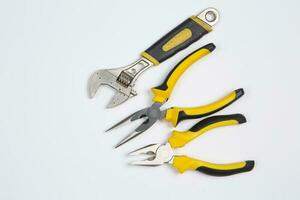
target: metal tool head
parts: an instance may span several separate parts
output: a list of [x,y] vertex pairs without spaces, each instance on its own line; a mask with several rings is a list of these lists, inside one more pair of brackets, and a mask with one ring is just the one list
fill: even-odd
[[147,107],[149,108],[142,109],[132,114],[119,122],[107,130],[108,131],[113,129],[129,121],[134,121],[139,119],[146,118],[132,133],[128,135],[115,146],[115,148],[116,148],[136,137],[148,129],[157,121],[161,119],[165,116],[165,111],[161,111],[160,108],[162,104],[160,103],[155,103],[151,105],[153,106]]
[[[152,118],[148,118],[142,122],[143,123],[139,125],[135,130],[120,141],[115,147],[116,148],[117,148],[131,140],[144,132],[152,126],[157,120],[157,119]],[[135,120],[137,119],[132,119]]]
[[169,163],[172,162],[174,155],[173,149],[172,148],[169,143],[165,143],[167,144],[154,144],[148,145],[134,151],[129,154],[130,156],[143,155],[147,155],[149,156],[147,159],[138,161],[134,161],[129,164],[135,165],[146,166],[156,166],[161,165],[165,163]]
[[118,81],[118,76],[119,78],[121,71],[122,73],[122,68],[118,68],[120,69],[113,69],[99,70],[93,73],[90,78],[88,84],[88,93],[90,98],[93,98],[101,85],[107,85],[116,90],[115,94],[107,106],[109,108],[114,107],[124,102],[125,101],[129,98],[136,95],[136,93],[132,88],[131,86],[126,87],[119,82],[121,81]]
[[90,98],[93,98],[101,85],[107,85],[115,89],[117,93],[113,97],[109,103],[107,107],[110,108],[119,105],[124,102],[131,97],[138,95],[133,89],[136,80],[141,73],[153,65],[150,61],[142,57],[133,63],[127,66],[119,68],[99,70],[93,73],[90,78],[88,84],[88,93]]

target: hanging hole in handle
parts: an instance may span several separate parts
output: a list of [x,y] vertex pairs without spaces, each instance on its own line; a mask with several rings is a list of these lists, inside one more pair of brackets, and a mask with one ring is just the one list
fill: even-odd
[[216,14],[212,11],[211,10],[207,12],[206,11],[205,18],[208,22],[214,22],[217,18]]
[[214,26],[219,20],[219,13],[217,9],[213,8],[208,8],[206,9],[197,15],[197,17],[206,23],[211,26]]

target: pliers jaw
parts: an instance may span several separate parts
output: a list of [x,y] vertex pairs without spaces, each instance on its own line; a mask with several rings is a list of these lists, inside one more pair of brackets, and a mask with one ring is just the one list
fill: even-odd
[[133,132],[128,135],[115,146],[115,148],[116,148],[124,144],[132,139],[136,137],[148,129],[157,121],[161,119],[166,116],[165,115],[166,111],[161,111],[160,108],[162,105],[162,103],[155,103],[150,106],[150,107],[142,109],[132,114],[119,122],[107,130],[106,132],[111,130],[119,126],[120,125],[125,123],[129,121],[134,121],[136,120],[145,118],[145,119]]
[[129,154],[130,156],[143,155],[147,155],[149,156],[147,159],[138,161],[134,161],[129,164],[135,165],[144,166],[157,166],[161,165],[165,163],[172,163],[172,161],[174,157],[174,152],[170,144],[168,143],[164,144],[154,144],[148,145],[134,151]]

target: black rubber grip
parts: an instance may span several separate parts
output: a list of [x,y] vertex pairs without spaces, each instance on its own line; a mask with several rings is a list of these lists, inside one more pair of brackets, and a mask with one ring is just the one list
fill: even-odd
[[213,112],[204,113],[206,114],[193,115],[189,115],[184,112],[185,111],[180,111],[178,115],[177,125],[180,122],[184,120],[191,119],[196,119],[208,116],[213,114],[227,107],[244,95],[244,91],[243,88],[240,88],[236,90],[235,89],[236,97],[234,100],[229,103],[225,105],[224,106],[212,111]]
[[[172,30],[145,51],[147,53],[150,55],[160,63],[167,59],[171,57],[178,52],[186,48],[193,43],[198,40],[206,34],[209,32],[199,24],[189,17],[188,19],[183,22]],[[185,29],[187,29],[191,32],[191,36],[183,42],[166,51],[163,48],[163,46],[182,31]]]
[[169,73],[165,79],[162,84],[154,88],[155,89],[164,90],[164,91],[168,89],[167,83],[172,74],[182,62],[186,60],[188,57],[201,50],[202,49],[207,49],[211,52],[214,51],[216,47],[213,43],[208,43],[210,44],[207,44],[199,48],[188,55],[179,62]]
[[209,117],[202,120],[195,124],[189,131],[194,132],[196,132],[208,126],[219,122],[231,120],[235,120],[240,124],[245,123],[246,121],[246,119],[244,115],[240,114],[233,114],[229,115],[221,115]]
[[198,171],[204,173],[208,175],[217,176],[228,176],[233,175],[239,173],[247,172],[252,170],[254,168],[255,162],[252,160],[248,160],[250,161],[246,161],[246,165],[243,167],[238,169],[220,170],[210,168],[206,167],[200,167],[196,169]]

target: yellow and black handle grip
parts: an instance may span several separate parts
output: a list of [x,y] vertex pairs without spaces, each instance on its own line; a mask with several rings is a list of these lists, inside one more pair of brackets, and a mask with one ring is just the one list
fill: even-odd
[[165,79],[162,84],[156,87],[152,88],[152,93],[154,94],[153,99],[154,102],[162,103],[166,102],[169,98],[173,90],[176,83],[183,73],[194,63],[198,60],[207,55],[215,49],[217,47],[212,43],[210,43],[196,50],[188,55],[179,62],[169,73]]
[[246,122],[246,118],[241,114],[233,114],[231,115],[221,115],[209,117],[202,120],[197,123],[191,128],[187,131],[182,132],[174,130],[168,140],[168,141],[173,149],[176,148],[180,148],[182,147],[199,136],[212,129],[219,127],[225,126],[242,124]]
[[186,48],[190,45],[195,42],[208,33],[212,31],[212,27],[196,16],[192,16],[180,24],[151,46],[147,50],[142,53],[142,56],[149,60],[154,64],[157,65],[167,59],[171,57],[178,52]]
[[251,171],[254,167],[255,163],[253,160],[250,160],[239,162],[224,164],[217,164],[195,159],[185,156],[175,156],[173,160],[172,166],[180,173],[183,173],[188,170],[195,170],[209,175],[216,176],[228,176],[240,173],[247,172]]
[[188,119],[195,119],[204,117],[210,115],[219,111],[223,109],[231,104],[244,95],[244,91],[242,88],[238,88],[240,89],[235,90],[219,100],[207,105],[197,107],[187,108],[177,107],[173,107],[169,108],[166,112],[165,119],[170,122],[175,126],[181,121]]
[[[172,163],[173,167],[182,173],[188,170],[196,170],[210,175],[219,176],[226,176],[244,172],[247,172],[252,170],[254,166],[254,161],[251,160],[233,163],[225,164],[217,164],[195,159],[185,156],[175,156]],[[171,136],[168,141],[173,149],[182,147],[189,142],[206,132],[214,128],[225,126],[245,123],[246,119],[243,115],[239,114],[234,114],[232,115],[223,115],[210,117],[203,120],[199,122],[195,125],[188,131],[184,132],[173,131]]]

